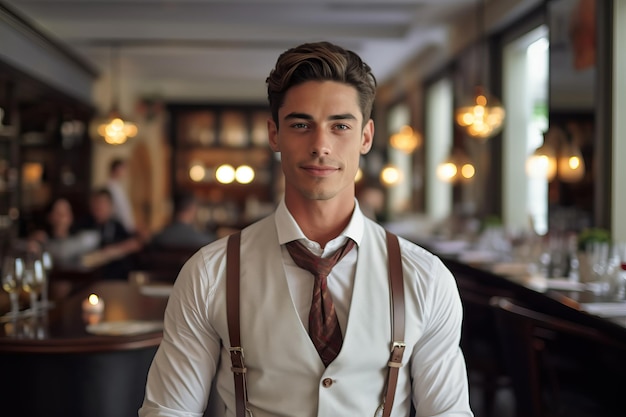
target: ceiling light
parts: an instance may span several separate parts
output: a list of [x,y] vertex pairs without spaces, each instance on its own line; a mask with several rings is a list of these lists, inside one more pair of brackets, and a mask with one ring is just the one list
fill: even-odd
[[132,122],[122,116],[119,110],[119,96],[121,91],[120,76],[120,68],[119,51],[117,47],[111,47],[111,57],[110,61],[111,65],[110,80],[110,88],[112,100],[111,109],[109,113],[104,117],[97,119],[94,124],[95,128],[94,137],[104,140],[107,144],[118,145],[126,143],[128,139],[136,136],[138,132],[137,126]]
[[[484,19],[484,0],[479,0],[476,9],[476,25],[481,41],[475,45],[476,71],[477,82],[473,96],[471,98],[464,100],[455,112],[455,119],[457,124],[462,127],[467,135],[473,138],[483,141],[488,139],[500,132],[505,118],[505,111],[499,100],[490,94],[485,87],[486,83],[480,81],[485,72],[481,67],[480,62],[488,62],[486,54],[488,45],[485,40]],[[483,48],[484,56],[479,61],[477,48]]]

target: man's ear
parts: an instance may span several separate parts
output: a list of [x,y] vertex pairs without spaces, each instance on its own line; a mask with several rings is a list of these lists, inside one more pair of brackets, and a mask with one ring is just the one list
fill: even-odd
[[374,128],[374,123],[371,118],[366,124],[363,129],[362,135],[362,139],[360,153],[363,155],[367,154],[370,150],[373,144]]
[[267,121],[268,135],[270,148],[275,152],[280,152],[279,146],[278,143],[278,128],[276,124],[272,118],[269,118]]

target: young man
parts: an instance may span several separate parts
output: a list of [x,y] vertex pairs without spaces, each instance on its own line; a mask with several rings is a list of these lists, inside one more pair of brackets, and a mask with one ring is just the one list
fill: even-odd
[[[392,319],[384,229],[364,216],[356,203],[354,180],[361,155],[370,151],[375,127],[370,115],[377,85],[369,67],[356,54],[324,42],[298,46],[281,54],[267,81],[272,119],[268,121],[270,147],[280,154],[285,180],[285,194],[274,214],[244,229],[241,234],[240,309],[241,342],[245,358],[249,410],[256,417],[379,416],[390,355]],[[200,249],[181,270],[166,311],[164,336],[149,373],[141,417],[166,416],[201,416],[206,407],[212,382],[223,407],[209,415],[235,416],[235,392],[229,352],[230,343],[226,309],[226,238]],[[404,239],[400,239],[404,287],[406,348],[399,374],[391,416],[408,416],[413,402],[417,416],[471,416],[465,365],[459,346],[462,310],[454,278],[438,258]],[[330,290],[331,308],[322,307],[337,324],[342,340],[331,357],[326,349],[317,350],[313,340],[317,328],[312,309],[313,274],[297,265],[291,254],[292,241],[300,241],[309,251],[326,258],[339,251],[345,256],[334,266],[320,292]]]
[[127,174],[127,166],[124,160],[117,158],[112,160],[109,166],[109,175],[106,186],[112,197],[114,213],[115,218],[122,224],[128,233],[134,233],[136,226],[130,200],[125,189],[124,180]]

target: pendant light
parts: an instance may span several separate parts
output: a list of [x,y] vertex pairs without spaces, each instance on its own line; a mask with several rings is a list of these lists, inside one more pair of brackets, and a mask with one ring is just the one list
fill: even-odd
[[119,47],[115,46],[111,46],[110,63],[111,63],[110,82],[110,88],[112,100],[111,109],[107,116],[96,121],[93,136],[111,145],[120,145],[126,143],[128,139],[137,135],[138,131],[137,126],[132,122],[122,116],[119,110],[119,99],[121,91]]
[[560,181],[568,183],[575,183],[580,181],[584,178],[585,172],[585,164],[580,147],[582,139],[579,132],[573,132],[572,138],[568,138],[566,133],[561,127],[550,127],[547,132],[544,132],[544,143],[538,148],[528,158],[526,164],[527,175],[532,178],[539,178],[544,179],[550,182],[558,177]]
[[476,171],[475,167],[471,160],[463,148],[455,146],[451,151],[447,159],[440,163],[437,168],[436,173],[439,180],[448,183],[465,183],[473,181]]
[[[458,125],[462,127],[467,135],[478,140],[484,141],[490,138],[496,134],[501,130],[505,116],[505,111],[498,99],[488,93],[484,83],[476,82],[476,86],[472,97],[465,100],[462,104],[455,112],[455,119]],[[480,40],[474,48],[482,47],[484,52],[480,61],[477,57],[479,52],[475,52],[476,62],[475,68],[477,81],[484,77],[484,72],[482,66],[486,61],[487,55],[486,50],[487,46],[484,28],[484,0],[479,0],[476,10],[476,25]]]

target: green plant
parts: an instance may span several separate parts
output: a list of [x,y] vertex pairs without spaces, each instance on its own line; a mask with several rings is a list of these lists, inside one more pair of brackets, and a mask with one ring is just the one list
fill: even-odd
[[590,243],[610,243],[610,233],[608,230],[601,228],[585,228],[579,233],[578,238],[578,250],[585,250],[586,246]]

